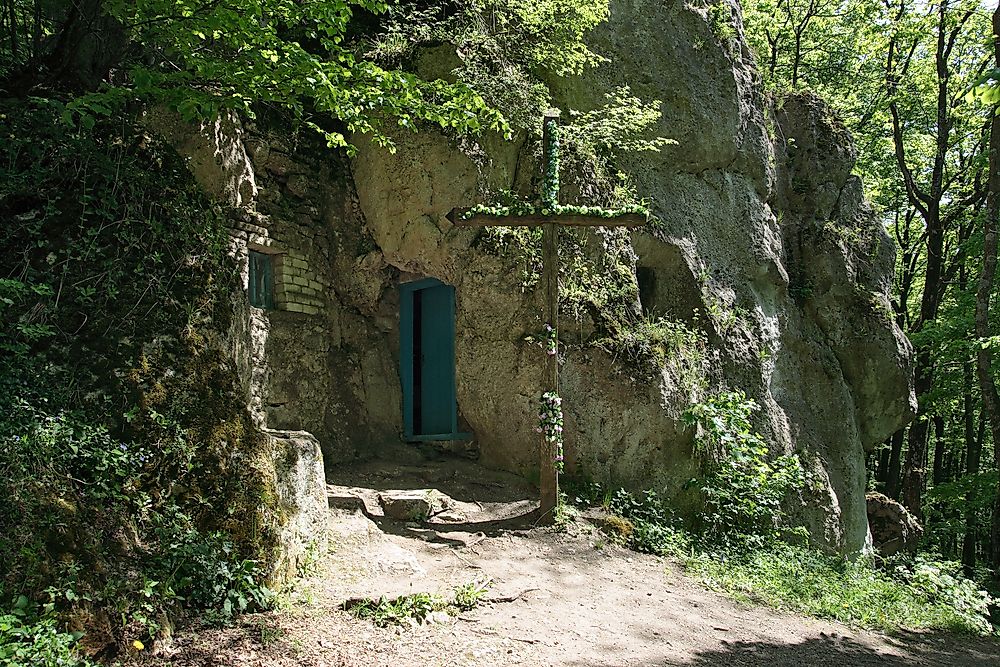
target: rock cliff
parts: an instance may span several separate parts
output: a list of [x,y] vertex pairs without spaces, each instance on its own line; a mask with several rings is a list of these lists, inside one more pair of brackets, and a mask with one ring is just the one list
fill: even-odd
[[[811,480],[796,514],[817,540],[836,551],[855,552],[870,544],[865,501],[865,452],[913,416],[909,344],[889,316],[888,295],[895,251],[851,172],[856,154],[846,130],[822,102],[804,93],[775,101],[764,94],[743,38],[739,10],[648,0],[615,0],[610,21],[595,32],[590,44],[609,61],[581,77],[551,82],[560,106],[584,110],[600,107],[605,93],[627,84],[640,98],[663,100],[658,134],[678,141],[658,153],[625,159],[618,166],[629,173],[660,223],[629,234],[590,232],[581,241],[592,264],[612,254],[625,274],[630,313],[699,329],[705,347],[693,355],[682,340],[660,362],[654,357],[625,358],[594,342],[601,334],[600,313],[572,313],[566,296],[562,393],[565,401],[568,472],[635,488],[653,487],[677,499],[698,466],[692,451],[694,434],[681,417],[688,406],[718,388],[741,389],[761,405],[757,426],[777,452],[798,452]],[[400,436],[398,284],[430,276],[455,287],[457,401],[460,428],[471,433],[482,462],[530,476],[537,466],[536,415],[543,353],[532,337],[543,327],[540,289],[525,277],[523,258],[487,247],[481,231],[453,227],[445,217],[453,207],[471,205],[498,188],[526,192],[540,175],[533,142],[486,139],[474,146],[430,132],[397,135],[395,154],[354,138],[360,150],[349,162],[254,131],[220,133],[205,127],[199,141],[174,141],[193,158],[196,176],[234,205],[234,251],[277,255],[276,310],[253,310],[242,358],[256,416],[268,428],[309,431],[322,443],[327,465],[369,455]]]

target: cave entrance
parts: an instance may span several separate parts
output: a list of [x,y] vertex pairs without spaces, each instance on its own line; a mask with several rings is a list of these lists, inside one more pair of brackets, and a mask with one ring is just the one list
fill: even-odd
[[637,266],[637,280],[641,307],[644,315],[651,316],[655,314],[657,300],[656,287],[657,277],[654,268],[643,266]]
[[400,285],[400,365],[403,401],[404,434],[406,441],[454,440],[467,439],[469,434],[458,434],[455,373],[455,288],[434,279],[426,279]]

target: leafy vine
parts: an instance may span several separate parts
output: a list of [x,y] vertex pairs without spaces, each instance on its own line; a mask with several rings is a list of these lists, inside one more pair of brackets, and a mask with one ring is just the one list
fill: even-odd
[[517,202],[512,204],[498,205],[479,204],[463,211],[459,217],[460,220],[467,220],[480,215],[484,215],[500,217],[517,217],[537,215],[547,216],[570,215],[578,215],[606,219],[613,219],[620,216],[632,214],[639,215],[648,215],[648,209],[641,205],[632,205],[612,209],[599,206],[561,205],[547,205],[537,206],[527,203]]
[[543,435],[544,441],[554,448],[554,456],[555,470],[561,474],[564,470],[563,431],[563,414],[561,405],[562,400],[556,391],[550,391],[542,394],[540,401],[539,424],[535,431]]
[[542,196],[543,207],[553,209],[558,207],[559,185],[559,168],[560,158],[559,127],[558,120],[553,117],[546,117],[544,121],[544,128],[547,132],[544,153],[546,157],[544,180]]
[[546,353],[550,356],[555,356],[558,352],[558,334],[556,329],[551,324],[547,323],[545,326],[546,334]]

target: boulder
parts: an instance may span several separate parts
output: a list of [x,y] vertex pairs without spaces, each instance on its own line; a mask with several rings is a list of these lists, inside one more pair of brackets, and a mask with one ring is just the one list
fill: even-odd
[[322,451],[319,443],[312,434],[302,431],[271,431],[266,431],[270,440],[279,508],[287,520],[279,532],[280,558],[275,571],[275,580],[289,581],[310,565],[310,561],[326,550],[329,533],[329,513]]
[[915,551],[918,542],[923,533],[923,529],[912,514],[900,503],[880,493],[874,492],[866,494],[868,519],[874,548],[882,557],[888,557],[902,551],[911,552]]
[[420,522],[424,521],[433,514],[439,513],[449,506],[449,498],[434,489],[421,489],[417,490],[388,491],[379,494],[379,501],[386,517],[402,521],[415,522]]

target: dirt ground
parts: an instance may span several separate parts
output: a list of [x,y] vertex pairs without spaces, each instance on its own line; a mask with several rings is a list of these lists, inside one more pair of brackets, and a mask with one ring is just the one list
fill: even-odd
[[[531,488],[519,478],[485,472],[469,461],[440,465],[408,462],[390,466],[382,464],[335,471],[330,480],[331,503],[356,509],[331,509],[331,547],[278,611],[244,616],[235,628],[191,630],[179,633],[169,642],[137,654],[129,664],[192,667],[492,666],[496,665],[612,667],[670,665],[852,666],[857,665],[1000,665],[1000,642],[921,633],[890,637],[850,629],[842,625],[739,604],[703,588],[668,561],[611,546],[583,521],[560,532],[510,518],[531,508]],[[456,586],[472,582],[491,582],[483,605],[457,616],[414,627],[380,628],[340,610],[345,599],[432,591],[446,596]],[[437,489],[456,501],[438,518],[417,527],[385,518],[378,503],[378,492],[390,489]]]

